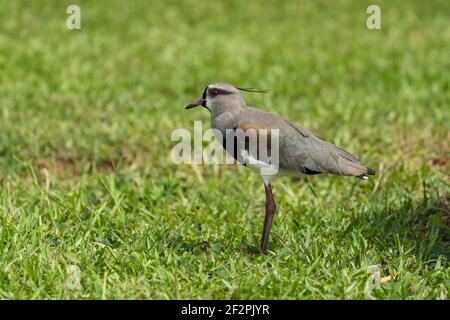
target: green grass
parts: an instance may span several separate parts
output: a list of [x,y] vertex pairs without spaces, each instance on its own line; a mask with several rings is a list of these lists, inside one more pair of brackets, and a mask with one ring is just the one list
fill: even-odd
[[[450,12],[448,1],[280,1],[276,6],[270,1],[132,1],[2,1],[0,9],[0,298],[167,299],[179,298],[230,299],[447,299],[450,285],[449,249],[450,201],[450,92],[449,88]],[[199,96],[207,83],[220,82],[271,89],[270,94],[246,94],[247,103],[279,114],[358,155],[366,165],[378,170],[378,175],[365,183],[355,179],[327,176],[281,178],[272,184],[279,211],[275,218],[267,257],[258,253],[264,212],[264,188],[259,176],[243,167],[172,165],[170,133],[177,128],[193,129],[193,120],[203,120],[207,129],[210,115],[204,110],[185,111],[183,106]],[[72,31],[65,29],[66,7],[79,2],[82,12],[82,30]],[[372,31],[366,29],[367,5],[377,3],[382,9],[382,30]],[[366,287],[375,268],[390,280],[370,290]],[[79,268],[80,284],[72,274]]]

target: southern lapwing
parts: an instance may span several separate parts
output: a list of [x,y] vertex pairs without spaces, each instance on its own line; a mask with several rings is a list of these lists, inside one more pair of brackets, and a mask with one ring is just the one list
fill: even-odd
[[[229,84],[217,83],[206,87],[201,97],[194,102],[186,106],[187,110],[201,105],[211,112],[211,126],[220,136],[224,147],[239,162],[249,167],[260,171],[264,181],[266,197],[264,226],[263,227],[261,248],[263,253],[267,253],[267,249],[269,234],[276,208],[272,192],[271,180],[274,176],[285,173],[303,174],[312,175],[325,173],[343,176],[357,177],[364,180],[368,179],[368,175],[374,175],[375,171],[365,166],[354,156],[348,152],[316,136],[310,132],[297,126],[289,121],[271,113],[247,106],[240,91],[265,92],[260,90],[235,87]],[[237,136],[233,135],[232,144],[228,136],[238,130],[245,134],[249,131],[266,134],[265,143],[258,142],[255,152],[248,137],[244,144],[236,142]],[[271,148],[274,143],[273,131],[277,133],[277,151]],[[266,157],[261,158],[262,145],[266,147]],[[274,159],[272,152],[278,152],[277,163],[270,162]],[[229,145],[233,145],[231,151]]]

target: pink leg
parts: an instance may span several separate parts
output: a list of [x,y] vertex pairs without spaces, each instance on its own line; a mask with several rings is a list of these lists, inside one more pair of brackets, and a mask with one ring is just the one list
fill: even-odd
[[261,247],[263,254],[267,254],[267,248],[270,230],[271,228],[273,218],[276,211],[276,205],[273,197],[271,184],[265,185],[266,198],[265,209],[265,217],[263,230],[262,237],[262,242]]

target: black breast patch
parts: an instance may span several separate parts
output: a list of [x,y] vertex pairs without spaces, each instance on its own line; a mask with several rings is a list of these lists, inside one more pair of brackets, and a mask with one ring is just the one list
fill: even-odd
[[311,170],[306,167],[303,168],[303,173],[310,175],[321,174],[321,172],[313,170]]

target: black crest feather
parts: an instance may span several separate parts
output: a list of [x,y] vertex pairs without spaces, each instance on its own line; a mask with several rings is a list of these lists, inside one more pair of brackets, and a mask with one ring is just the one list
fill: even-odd
[[260,93],[267,93],[270,91],[267,89],[263,89],[263,90],[252,88],[245,88],[235,87],[241,91],[251,92]]

